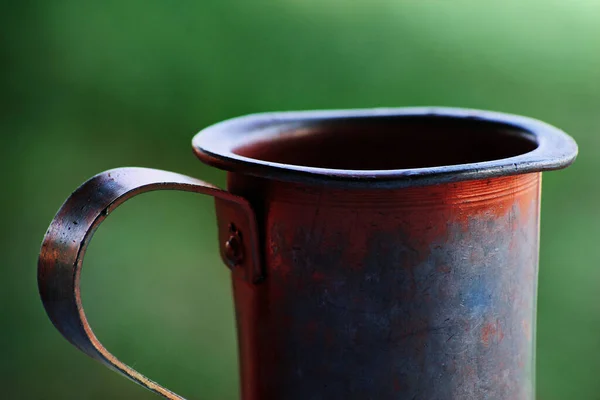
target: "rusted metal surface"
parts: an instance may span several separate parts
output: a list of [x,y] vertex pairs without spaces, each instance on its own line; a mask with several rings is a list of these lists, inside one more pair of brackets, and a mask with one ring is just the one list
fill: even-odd
[[254,248],[242,249],[247,256],[244,260],[237,260],[233,275],[238,281],[259,280],[255,273],[261,266],[257,251],[257,230],[254,215],[247,201],[200,180],[182,175],[168,172],[143,168],[120,168],[99,174],[85,183],[72,194],[63,205],[52,222],[44,238],[38,262],[38,283],[40,295],[47,313],[54,325],[66,339],[83,352],[131,380],[168,399],[183,399],[121,362],[102,346],[88,324],[81,301],[80,284],[81,267],[87,246],[95,230],[114,208],[138,194],[156,190],[178,190],[205,194],[215,197],[222,255],[226,254],[225,245],[230,233],[227,227],[233,223],[245,232],[247,243]]
[[193,178],[155,170],[122,169],[97,175],[75,192],[60,210],[44,240],[39,265],[40,292],[50,317],[63,335],[84,352],[166,398],[181,398],[152,382],[115,359],[98,342],[85,321],[78,286],[82,258],[93,231],[112,208],[139,192],[164,188],[199,192],[215,196],[222,260],[231,268],[238,334],[242,398],[246,400],[311,399],[400,399],[473,400],[477,399],[534,400],[535,352],[535,312],[538,260],[541,172],[566,167],[577,157],[577,144],[560,130],[533,119],[483,111],[436,108],[414,108],[262,114],[234,119],[208,128],[193,138],[194,151],[203,162],[228,171],[228,193]]
[[230,189],[241,192],[249,190],[263,202],[267,280],[254,288],[234,279],[239,337],[242,355],[244,399],[485,399],[533,399],[535,315],[540,187],[540,173],[388,191],[334,190],[324,187],[256,180],[233,175]]

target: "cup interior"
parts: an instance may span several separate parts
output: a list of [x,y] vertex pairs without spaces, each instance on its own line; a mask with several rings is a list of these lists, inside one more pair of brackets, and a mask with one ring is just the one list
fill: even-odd
[[278,130],[271,135],[263,135],[231,149],[234,154],[253,159],[283,164],[342,170],[392,170],[436,167],[475,163],[503,159],[525,154],[537,148],[538,144],[533,134],[508,125],[473,119],[460,119],[448,117],[404,116],[381,118],[327,120],[305,126],[292,126]]

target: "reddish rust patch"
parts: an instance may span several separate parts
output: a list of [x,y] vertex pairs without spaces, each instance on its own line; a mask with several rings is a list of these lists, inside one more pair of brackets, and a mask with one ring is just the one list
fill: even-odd
[[291,271],[291,264],[287,262],[284,261],[280,255],[281,254],[274,254],[270,268],[272,271],[276,271],[280,276],[285,278],[288,277]]
[[483,326],[481,333],[481,340],[483,344],[487,347],[489,345],[490,339],[490,338],[496,334],[496,329],[494,324],[490,323],[487,324]]
[[315,282],[321,282],[325,279],[325,275],[322,273],[318,271],[316,271],[312,273],[312,280]]
[[491,344],[494,339],[496,339],[496,343],[500,343],[503,340],[504,336],[501,326],[497,320],[495,323],[488,323],[484,325],[481,331],[481,340],[483,344],[487,347]]
[[452,270],[451,269],[449,266],[444,264],[444,265],[439,266],[437,269],[438,272],[447,273],[448,273]]

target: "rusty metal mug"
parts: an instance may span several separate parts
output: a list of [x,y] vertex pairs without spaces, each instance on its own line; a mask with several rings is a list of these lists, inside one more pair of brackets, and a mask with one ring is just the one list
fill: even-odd
[[56,215],[43,241],[38,266],[39,292],[49,317],[64,337],[86,354],[154,392],[170,399],[183,399],[114,358],[97,340],[86,320],[79,291],[79,280],[84,252],[96,228],[115,207],[137,194],[153,190],[170,189],[197,192],[215,197],[221,257],[231,269],[238,335],[242,398],[246,400],[288,399],[534,399],[536,290],[537,284],[541,172],[566,167],[577,157],[577,144],[559,129],[530,118],[485,111],[443,108],[403,108],[395,109],[268,113],[236,118],[207,128],[193,138],[194,151],[203,162],[228,171],[228,190],[176,173],[140,168],[119,168],[94,176],[71,195]]

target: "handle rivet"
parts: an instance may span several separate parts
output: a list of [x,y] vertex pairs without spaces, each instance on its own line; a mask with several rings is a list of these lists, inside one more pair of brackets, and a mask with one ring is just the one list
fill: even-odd
[[244,258],[242,240],[241,233],[232,222],[229,226],[229,231],[230,235],[228,239],[225,243],[225,256],[231,268],[240,265]]

